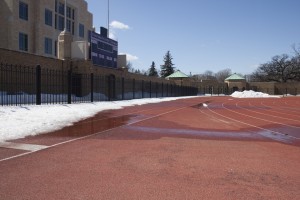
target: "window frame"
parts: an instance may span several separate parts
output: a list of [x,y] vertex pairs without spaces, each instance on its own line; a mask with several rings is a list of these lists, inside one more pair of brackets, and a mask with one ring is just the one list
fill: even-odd
[[80,23],[79,24],[79,37],[84,38],[85,34],[84,35],[85,30],[84,32],[85,28],[84,30],[84,25]]
[[19,19],[22,19],[28,21],[28,13],[29,15],[28,11],[28,7],[29,8],[27,3],[20,1],[19,2]]
[[52,27],[53,23],[53,14],[52,16],[53,12],[52,11],[46,8],[45,11],[45,24]]
[[52,55],[53,53],[52,43],[52,39],[47,37],[45,37],[44,42],[44,53],[48,55]]
[[19,49],[20,51],[24,51],[28,52],[28,34],[27,34],[20,32],[19,33]]
[[57,29],[61,31],[63,31],[64,30],[65,24],[64,25],[65,21],[65,20],[63,16],[58,15],[58,22]]

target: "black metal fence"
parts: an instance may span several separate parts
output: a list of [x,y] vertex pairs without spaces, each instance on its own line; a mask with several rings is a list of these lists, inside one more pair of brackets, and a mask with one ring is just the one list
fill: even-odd
[[142,80],[138,80],[121,77],[116,77],[113,75],[103,76],[105,75],[85,74],[81,74],[70,71],[64,71],[45,69],[38,66],[34,67],[16,66],[14,65],[0,64],[0,105],[21,105],[34,104],[38,105],[43,104],[55,104],[91,102],[102,101],[125,100],[145,98],[170,97],[197,95],[197,88],[184,86],[179,86],[174,84],[163,82],[154,81]]

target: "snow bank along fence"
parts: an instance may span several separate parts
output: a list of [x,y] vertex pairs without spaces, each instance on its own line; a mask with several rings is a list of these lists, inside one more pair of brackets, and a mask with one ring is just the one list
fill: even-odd
[[34,104],[38,105],[43,104],[78,103],[100,101],[125,100],[145,98],[170,97],[196,95],[197,93],[197,88],[188,86],[181,86],[169,83],[156,81],[136,80],[132,78],[117,77],[114,75],[98,75],[72,72],[71,70],[53,70],[41,68],[42,66],[30,67],[15,65],[0,64],[0,105],[19,105]]

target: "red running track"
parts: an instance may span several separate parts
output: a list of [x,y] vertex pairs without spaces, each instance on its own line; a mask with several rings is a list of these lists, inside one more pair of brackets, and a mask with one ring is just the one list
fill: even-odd
[[0,199],[300,199],[300,157],[300,98],[294,97],[274,99],[236,99],[229,97],[198,97],[168,102],[130,107],[124,109],[104,112],[100,113],[96,116],[55,132],[13,141],[12,144],[30,144],[34,147],[43,147],[42,150],[33,151],[8,148],[0,148]]

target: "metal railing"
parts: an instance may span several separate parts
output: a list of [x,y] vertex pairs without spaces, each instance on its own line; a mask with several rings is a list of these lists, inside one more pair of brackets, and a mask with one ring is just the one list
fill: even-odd
[[123,77],[117,77],[113,75],[107,75],[83,74],[72,72],[71,70],[65,71],[56,70],[41,68],[41,66],[31,67],[4,64],[0,64],[0,105],[26,105],[31,104],[35,105],[48,104],[65,104],[102,101],[123,100],[137,99],[144,98],[185,96],[196,95],[198,90],[194,87],[180,86],[173,84],[160,81],[137,80]]

